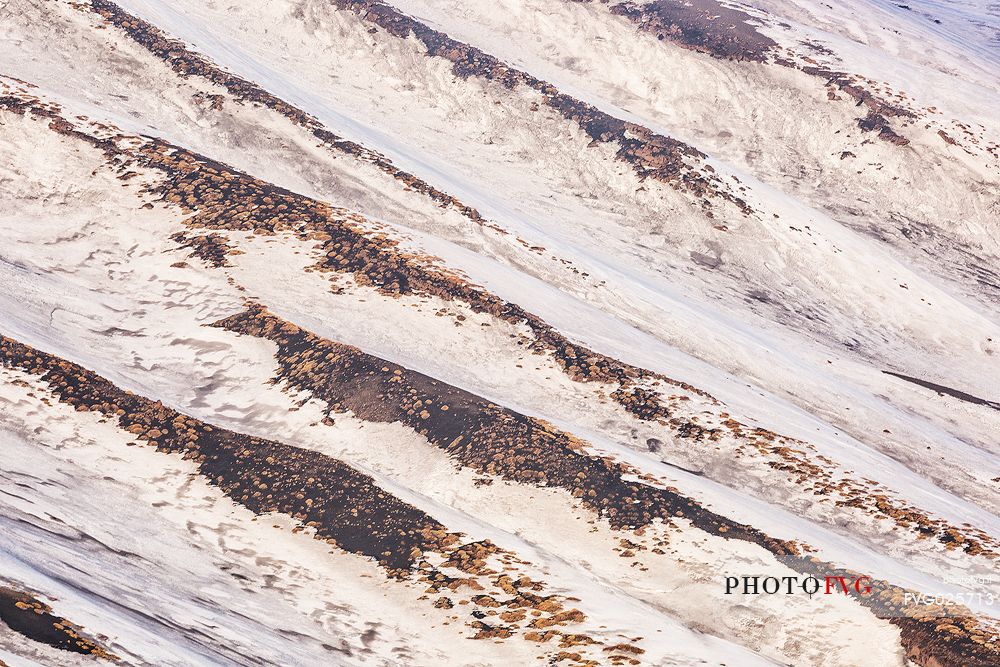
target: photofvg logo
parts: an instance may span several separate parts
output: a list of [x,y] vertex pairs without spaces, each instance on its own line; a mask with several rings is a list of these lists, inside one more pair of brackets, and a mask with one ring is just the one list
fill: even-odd
[[834,596],[839,595],[871,599],[864,604],[872,607],[885,617],[906,616],[906,608],[921,607],[925,614],[943,616],[967,615],[969,609],[996,609],[1000,602],[1000,588],[995,575],[966,575],[942,578],[942,583],[932,591],[915,591],[887,586],[884,582],[877,583],[867,576],[841,573],[823,576],[805,575],[778,576],[756,575],[725,576],[725,595],[807,595],[810,599],[817,595]]
[[829,575],[821,579],[811,575],[805,576],[786,576],[744,575],[742,576],[727,576],[725,580],[726,594],[758,595],[763,594],[773,595],[778,594],[790,595],[797,594],[805,594],[811,597],[816,594],[833,595],[839,594],[848,595],[871,595],[871,579],[866,576],[850,577]]

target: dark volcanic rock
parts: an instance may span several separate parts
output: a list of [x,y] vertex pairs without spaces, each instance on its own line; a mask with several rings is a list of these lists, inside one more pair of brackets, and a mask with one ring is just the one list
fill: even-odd
[[89,655],[117,662],[119,658],[93,640],[84,636],[82,628],[69,621],[54,614],[52,608],[28,593],[6,586],[0,585],[0,620],[12,630],[35,641],[65,651]]
[[0,363],[39,376],[61,400],[79,411],[94,411],[117,420],[119,427],[163,452],[177,453],[196,462],[202,475],[227,495],[257,514],[279,511],[316,528],[318,537],[334,541],[342,549],[374,558],[394,574],[408,571],[424,550],[442,550],[458,541],[456,536],[446,532],[440,523],[377,486],[372,479],[341,462],[320,453],[219,428],[181,414],[156,401],[122,390],[89,370],[0,336]]
[[[91,0],[91,9],[110,24],[124,31],[127,36],[165,62],[180,76],[199,76],[225,88],[235,99],[244,102],[259,104],[277,112],[309,131],[326,146],[373,164],[405,185],[426,195],[441,205],[452,207],[474,221],[483,223],[482,216],[474,208],[467,206],[454,197],[437,189],[414,175],[399,169],[386,157],[357,143],[344,139],[329,131],[313,116],[276,96],[254,83],[220,68],[204,57],[192,51],[181,41],[171,38],[149,23],[128,13],[116,4],[105,0]],[[222,109],[222,100],[217,96],[211,96],[211,109]]]
[[756,29],[754,18],[747,13],[723,4],[715,0],[657,0],[653,2],[640,3],[628,1],[610,5],[611,12],[629,19],[644,31],[653,33],[661,40],[669,40],[685,47],[710,54],[717,57],[736,60],[765,61],[769,52],[777,46],[776,42]]
[[[714,0],[657,0],[646,3],[629,1],[608,5],[611,13],[625,18],[636,25],[638,29],[685,48],[709,54],[722,59],[776,64],[797,69],[813,76],[827,79],[828,85],[834,85],[861,105],[869,107],[867,115],[857,120],[859,127],[866,132],[877,132],[880,139],[902,146],[910,142],[890,127],[887,117],[915,118],[915,114],[880,98],[855,83],[849,74],[816,66],[796,64],[781,56],[778,43],[757,29],[758,21],[748,13]],[[809,45],[814,51],[818,45]]]
[[450,60],[455,75],[461,78],[477,76],[500,84],[507,88],[526,86],[538,92],[546,104],[583,129],[593,141],[616,144],[618,160],[629,163],[641,178],[652,178],[704,199],[706,204],[715,197],[730,201],[747,214],[752,210],[746,202],[731,192],[718,176],[701,168],[700,162],[705,156],[695,148],[678,140],[658,134],[643,126],[616,118],[586,103],[562,93],[554,86],[523,71],[512,68],[495,57],[432,28],[378,0],[333,0],[333,4],[340,9],[354,12],[397,38],[405,38],[412,34],[426,47],[428,55]]
[[[308,392],[327,403],[331,410],[349,410],[365,420],[405,423],[463,464],[483,473],[526,484],[562,488],[619,529],[640,528],[658,519],[668,523],[681,516],[709,534],[756,543],[797,572],[822,577],[841,576],[853,580],[861,574],[800,554],[797,544],[771,537],[757,529],[725,518],[670,489],[625,479],[638,473],[625,464],[583,452],[583,443],[545,423],[501,407],[472,394],[393,363],[369,355],[356,348],[324,339],[272,315],[260,306],[221,321],[216,326],[270,340],[278,345],[278,379],[294,389]],[[904,589],[873,578],[871,594],[850,594],[859,604],[904,629],[904,646],[910,655],[938,661],[925,664],[987,666],[1000,655],[972,615],[962,617],[963,609],[930,609],[906,602]],[[945,634],[936,629],[942,623],[954,629]]]

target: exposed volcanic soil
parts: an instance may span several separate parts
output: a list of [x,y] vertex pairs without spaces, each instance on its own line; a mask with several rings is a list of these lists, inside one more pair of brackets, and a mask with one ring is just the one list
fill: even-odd
[[236,248],[232,247],[224,236],[214,233],[199,235],[190,235],[179,232],[171,236],[171,240],[176,241],[180,246],[191,250],[190,257],[195,257],[216,268],[228,266],[227,256],[239,252]]
[[[586,454],[582,442],[547,425],[348,346],[319,338],[258,308],[221,322],[229,330],[269,339],[278,345],[282,382],[311,392],[335,410],[347,409],[370,421],[402,421],[466,467],[522,484],[561,488],[620,530],[681,516],[706,532],[759,545],[795,569],[823,576],[843,572],[824,562],[796,555],[797,546],[711,512],[672,490],[623,479],[637,471],[610,460]],[[210,230],[208,262],[225,257],[221,231],[238,230],[267,234],[288,233],[317,243],[319,270],[350,273],[359,283],[389,294],[428,294],[465,301],[478,311],[530,327],[540,349],[552,354],[572,379],[618,382],[620,403],[645,419],[658,419],[657,396],[634,384],[655,375],[579,348],[526,311],[434,266],[429,259],[405,253],[390,238],[364,230],[364,219],[236,172],[221,164],[159,141],[132,143],[137,139],[113,135],[103,140],[80,131],[53,107],[14,96],[0,100],[5,110],[46,119],[53,130],[103,149],[114,169],[126,174],[132,166],[155,169],[166,175],[166,182],[154,184],[152,194],[192,215],[186,221],[192,229]],[[454,546],[452,533],[409,504],[385,502],[371,479],[336,461],[281,444],[211,427],[118,389],[84,369],[5,340],[2,350],[10,364],[43,377],[65,403],[118,418],[119,424],[160,449],[188,456],[232,498],[258,512],[279,511],[315,524],[319,536],[373,558],[400,575],[413,569],[442,582],[422,565],[419,557],[428,550],[442,555],[469,574],[483,573],[485,559],[498,553],[487,543]],[[942,610],[903,605],[903,589],[875,581],[873,597],[855,599],[905,629],[906,649],[924,664],[996,664],[996,643],[969,617],[943,619]],[[309,477],[330,479],[316,513],[309,505]],[[367,521],[354,521],[328,502],[365,508]],[[504,637],[510,626],[477,625],[481,638]],[[393,530],[406,531],[410,552],[392,550]],[[553,614],[554,624],[582,620],[561,605]],[[392,517],[382,517],[383,506],[396,509]]]
[[[392,239],[365,231],[363,219],[267,184],[208,160],[159,143],[140,158],[148,165],[168,172],[168,181],[155,190],[163,199],[195,214],[186,220],[190,228],[249,231],[266,234],[289,233],[316,243],[319,259],[315,268],[324,272],[350,273],[358,284],[373,287],[385,295],[431,295],[468,304],[475,312],[489,314],[508,323],[526,325],[534,336],[527,348],[551,356],[573,381],[611,384],[610,397],[636,417],[668,426],[681,438],[699,442],[721,438],[723,429],[701,426],[682,414],[675,414],[675,396],[649,387],[661,384],[703,397],[714,403],[714,399],[692,385],[624,363],[576,344],[535,315],[437,266],[433,260],[402,252]],[[842,505],[863,508],[889,517],[900,526],[927,535],[938,535],[942,542],[975,554],[995,556],[994,542],[981,531],[956,528],[888,498],[883,492],[843,479],[835,479],[806,456],[807,443],[790,440],[765,429],[747,427],[728,417],[723,423],[726,431],[748,441],[752,448],[775,459],[768,464],[817,485],[817,494],[837,493],[844,496]]]
[[[586,103],[560,92],[556,87],[525,72],[512,68],[490,55],[439,32],[381,2],[339,0],[333,4],[339,9],[355,12],[363,19],[397,37],[405,38],[412,34],[426,47],[429,56],[444,58],[452,62],[454,74],[460,78],[481,77],[510,89],[525,85],[540,94],[543,102],[583,129],[593,142],[608,143],[617,146],[617,158],[631,165],[639,176],[663,182],[695,196],[707,210],[715,197],[733,203],[746,214],[751,212],[750,207],[701,161],[705,157],[700,151],[678,140],[658,134],[643,126],[616,118]],[[383,156],[333,134],[307,113],[242,78],[229,74],[148,23],[127,13],[117,5],[106,0],[92,0],[92,8],[109,23],[124,30],[129,37],[171,65],[175,71],[185,76],[199,75],[223,86],[238,99],[264,104],[310,130],[326,144],[378,165],[408,186],[429,195],[443,205],[453,206],[475,221],[486,224],[478,212],[412,175],[398,170]]]
[[[95,411],[118,421],[119,427],[162,452],[177,453],[196,462],[206,479],[255,513],[282,512],[315,529],[315,536],[345,550],[374,558],[396,577],[416,576],[430,585],[429,592],[455,591],[466,585],[479,592],[482,583],[468,584],[468,577],[486,577],[510,596],[501,603],[512,611],[507,624],[490,624],[473,615],[477,638],[505,638],[519,627],[517,609],[532,608],[545,614],[530,621],[528,638],[545,642],[557,626],[584,621],[584,616],[550,596],[537,595],[538,583],[524,578],[515,580],[492,569],[486,560],[504,552],[488,542],[463,543],[439,523],[375,485],[371,478],[325,455],[215,427],[173,411],[160,403],[122,390],[89,370],[0,336],[0,363],[40,377],[61,401],[80,411]],[[635,471],[604,458],[585,455],[580,442],[537,421],[495,406],[470,394],[346,346],[323,340],[256,307],[219,324],[232,330],[268,338],[279,345],[280,381],[312,392],[335,409],[357,409],[363,418],[379,421],[402,420],[461,462],[484,473],[532,485],[561,487],[621,529],[639,528],[656,519],[684,518],[703,531],[759,545],[797,571],[818,576],[859,576],[814,558],[797,555],[799,547],[713,513],[673,491],[623,479]],[[851,594],[856,601],[904,629],[904,648],[923,665],[993,665],[1000,651],[972,616],[947,616],[963,609],[905,603],[905,590],[874,579],[871,596]],[[559,643],[562,648],[593,643],[583,635],[569,634]],[[495,607],[497,596],[482,592],[471,599],[480,606]],[[437,568],[425,560],[427,553],[439,553],[446,560]],[[456,578],[439,570],[450,566],[469,576]],[[451,609],[451,597],[435,604]]]
[[457,541],[436,521],[378,488],[373,480],[338,461],[310,451],[217,428],[175,412],[156,401],[125,392],[84,368],[31,349],[5,337],[0,340],[3,364],[40,376],[63,401],[81,411],[95,411],[117,419],[120,427],[163,452],[178,453],[198,462],[202,473],[232,498],[257,513],[284,512],[316,527],[318,537],[333,539],[340,548],[374,558],[392,572],[406,572],[415,561],[410,551],[442,548]]
[[[211,426],[119,388],[88,370],[0,336],[0,363],[39,377],[61,401],[80,411],[96,411],[118,422],[119,427],[162,452],[177,453],[197,463],[204,478],[256,513],[283,512],[315,530],[316,537],[347,551],[373,557],[397,577],[415,576],[429,585],[428,592],[446,594],[435,601],[437,608],[453,608],[452,593],[468,585],[475,594],[469,600],[479,608],[507,607],[502,624],[486,622],[483,615],[472,614],[476,638],[506,638],[520,627],[523,608],[538,611],[525,629],[525,639],[543,642],[560,635],[559,649],[592,644],[585,634],[563,634],[557,628],[585,620],[580,611],[568,609],[553,596],[540,594],[540,582],[508,576],[491,568],[487,559],[504,553],[488,542],[465,543],[433,519],[376,486],[371,478],[321,454]],[[655,518],[683,517],[702,530],[760,545],[795,570],[813,575],[859,576],[810,557],[796,556],[797,547],[715,514],[672,491],[622,479],[631,471],[619,464],[578,451],[583,443],[533,420],[492,405],[472,395],[345,346],[322,340],[257,308],[226,320],[224,326],[279,343],[280,380],[311,390],[326,401],[341,393],[370,420],[415,422],[420,432],[464,463],[486,473],[530,484],[571,487],[580,501],[623,528],[646,525]],[[871,596],[851,595],[860,603],[904,629],[904,647],[921,665],[992,665],[998,656],[996,645],[971,616],[944,617],[955,609],[903,603],[904,590],[875,579]],[[468,426],[457,418],[479,426],[475,448],[461,445]],[[428,553],[440,554],[445,561],[437,568],[425,560]],[[457,577],[440,570],[451,567],[464,574]],[[483,579],[499,590],[484,592]],[[590,665],[579,652],[571,659]],[[443,438],[458,434],[445,446]]]
[[[507,322],[529,326],[535,337],[532,348],[552,354],[567,375],[575,380],[614,383],[621,389],[614,397],[627,409],[641,415],[669,418],[669,413],[651,393],[631,390],[636,380],[656,380],[708,397],[705,393],[692,386],[628,364],[577,345],[535,315],[476,286],[424,258],[402,251],[393,239],[365,230],[363,218],[243,174],[215,161],[158,140],[136,150],[123,150],[110,139],[98,139],[78,130],[60,116],[57,107],[17,97],[0,97],[0,109],[51,118],[51,129],[81,139],[105,151],[123,174],[131,163],[156,169],[168,176],[154,191],[166,202],[193,214],[186,222],[191,229],[251,231],[260,234],[290,233],[317,243],[320,258],[316,268],[326,272],[350,273],[360,285],[368,285],[387,295],[421,294],[462,301],[478,312],[487,313]],[[173,239],[216,266],[224,261],[224,252],[232,252],[218,234],[178,235]],[[703,430],[692,424],[687,429],[694,434]]]
[[96,641],[87,637],[83,629],[70,621],[54,614],[53,609],[30,594],[7,586],[0,585],[0,620],[13,630],[37,642],[65,651],[89,655],[106,660],[115,661],[119,659]]
[[877,132],[880,139],[899,146],[906,146],[910,142],[891,127],[888,118],[896,118],[911,121],[918,117],[915,113],[897,104],[891,103],[873,94],[858,84],[855,78],[845,72],[806,65],[798,67],[807,74],[826,79],[829,99],[837,99],[832,89],[838,90],[854,101],[857,107],[864,107],[867,111],[866,115],[857,120],[858,127],[864,132]]
[[899,526],[925,537],[934,536],[949,549],[960,548],[970,554],[996,558],[995,540],[982,531],[971,527],[958,528],[894,499],[875,486],[833,474],[809,456],[809,445],[760,428],[750,428],[729,417],[722,419],[722,428],[707,428],[676,412],[676,397],[651,388],[658,383],[703,397],[714,405],[716,400],[691,385],[630,365],[575,344],[540,318],[440,267],[434,259],[403,252],[394,240],[381,233],[372,233],[365,218],[294,193],[236,171],[219,163],[156,139],[125,150],[112,139],[100,139],[80,131],[61,117],[57,108],[29,98],[10,96],[0,99],[0,107],[51,119],[51,129],[81,139],[104,150],[118,172],[127,173],[134,167],[152,168],[166,175],[165,181],[152,187],[152,194],[192,215],[185,220],[191,229],[212,230],[208,236],[193,236],[211,262],[221,261],[223,247],[217,233],[225,230],[246,231],[267,235],[286,233],[316,244],[318,260],[314,268],[322,272],[349,273],[359,285],[372,287],[387,295],[428,295],[467,303],[474,311],[528,327],[534,337],[527,349],[550,355],[573,381],[610,384],[610,397],[636,417],[670,427],[681,439],[712,442],[728,433],[743,442],[737,450],[764,454],[770,467],[786,472],[799,484],[813,485],[816,496],[839,495],[838,504],[889,518]]
[[748,204],[729,190],[708,166],[702,167],[697,163],[706,156],[695,148],[675,139],[658,134],[643,126],[616,118],[586,103],[560,92],[556,87],[523,71],[511,67],[479,49],[454,39],[378,0],[335,0],[333,4],[339,9],[353,11],[365,20],[385,30],[396,37],[405,39],[412,35],[426,47],[428,55],[447,59],[453,63],[452,71],[460,78],[479,76],[512,89],[524,85],[543,95],[544,103],[555,109],[565,118],[579,125],[593,141],[618,145],[617,158],[630,164],[642,178],[652,178],[690,192],[701,199],[702,205],[708,208],[712,197],[719,197],[735,204],[746,214],[752,211]]
[[[215,324],[229,330],[270,340],[278,344],[279,380],[296,389],[308,391],[328,404],[330,411],[349,411],[366,420],[405,423],[463,464],[484,473],[527,484],[563,488],[617,527],[635,528],[647,525],[656,518],[669,522],[671,517],[694,514],[697,506],[687,499],[645,485],[624,483],[621,476],[634,472],[608,460],[581,453],[584,444],[540,421],[503,408],[474,395],[347,346],[318,337],[276,317],[259,306]],[[703,528],[712,532],[742,534],[751,529],[705,513]],[[773,549],[780,553],[794,552],[794,547],[773,542]]]
[[[133,40],[170,65],[173,70],[183,76],[199,76],[223,87],[236,99],[244,102],[260,104],[275,111],[308,130],[326,146],[374,165],[408,187],[424,194],[442,206],[454,208],[472,220],[482,224],[484,219],[475,209],[464,204],[454,197],[435,188],[421,179],[394,166],[388,158],[355,142],[339,137],[308,113],[270,93],[254,83],[217,67],[207,59],[191,51],[181,42],[168,36],[151,24],[127,13],[116,4],[105,0],[92,0],[90,7],[108,23],[121,29]],[[212,100],[213,105],[221,104],[220,99]]]
[[825,80],[831,100],[840,99],[832,91],[839,90],[868,111],[856,121],[862,132],[876,132],[880,139],[902,146],[910,142],[891,127],[889,118],[914,120],[916,113],[880,98],[858,84],[857,78],[846,72],[809,64],[811,59],[790,60],[773,39],[758,30],[761,21],[748,13],[715,0],[657,0],[653,2],[641,3],[629,1],[610,4],[605,2],[597,3],[607,6],[612,14],[626,18],[640,30],[655,35],[657,39],[669,41],[683,47],[727,60],[777,64],[797,69],[805,73]]
[[715,0],[688,0],[684,2],[676,2],[672,0],[657,0],[649,3],[622,2],[610,5],[611,13],[624,17],[637,24],[640,29],[655,34],[660,41],[666,39],[693,49],[711,54],[721,58],[765,62],[770,51],[777,46],[776,42],[756,29],[754,18],[742,11],[725,5]]
[[[859,574],[801,554],[799,544],[771,537],[753,527],[741,524],[708,510],[674,490],[626,480],[629,475],[645,478],[640,472],[615,461],[585,453],[586,444],[540,421],[495,405],[479,397],[350,346],[323,339],[273,315],[258,305],[215,324],[234,332],[264,338],[277,344],[279,371],[275,379],[293,390],[306,391],[325,402],[332,413],[349,411],[368,421],[403,422],[462,464],[488,475],[535,486],[562,488],[619,530],[641,529],[657,520],[667,523],[680,516],[707,533],[757,544],[794,570],[819,577],[840,576],[854,580]],[[851,594],[859,603],[904,629],[904,647],[921,665],[989,665],[1000,656],[997,640],[964,608],[913,604],[906,599],[906,590],[883,581],[874,580],[871,595]]]
[[[528,640],[542,642],[559,637],[552,650],[600,643],[585,634],[560,631],[587,618],[557,595],[545,594],[545,584],[503,567],[522,561],[487,540],[468,542],[428,515],[378,486],[373,479],[344,463],[320,453],[210,425],[167,408],[162,403],[123,390],[88,370],[0,335],[0,364],[38,376],[59,399],[79,412],[96,412],[117,421],[118,427],[161,452],[179,454],[197,464],[201,475],[233,500],[259,515],[285,513],[313,532],[314,537],[340,549],[375,559],[393,578],[412,579],[427,585],[426,593],[442,594],[434,603],[438,608],[466,608],[475,639],[505,639],[520,630]],[[11,590],[0,588],[0,615],[15,630],[60,648],[109,657],[99,646],[77,635],[76,627],[48,614],[48,608]],[[573,653],[569,664],[592,665],[581,653]]]

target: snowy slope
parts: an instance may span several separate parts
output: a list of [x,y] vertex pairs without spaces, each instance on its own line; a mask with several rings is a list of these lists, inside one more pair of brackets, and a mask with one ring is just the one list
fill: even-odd
[[[1000,658],[997,562],[1000,557],[1000,115],[997,20],[988,4],[754,2],[448,2],[43,2],[12,0],[0,12],[0,176],[0,442],[7,453],[0,468],[0,664],[398,664],[427,665],[596,664],[993,665]],[[873,588],[831,595],[726,593],[727,576],[865,576]],[[12,599],[33,599],[76,627],[40,623]]]

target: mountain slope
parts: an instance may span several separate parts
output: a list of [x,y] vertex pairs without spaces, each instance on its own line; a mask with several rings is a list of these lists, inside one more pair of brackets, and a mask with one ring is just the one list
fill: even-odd
[[[80,624],[86,656],[3,616],[0,659],[10,665],[108,660],[126,664],[667,664],[992,665],[998,658],[995,568],[1000,550],[997,228],[1000,216],[996,65],[989,53],[955,42],[945,25],[857,2],[827,12],[818,4],[442,2],[82,3],[14,1],[0,11],[7,48],[0,56],[2,400],[4,542],[0,586]],[[742,576],[817,577],[820,595],[730,589]],[[872,26],[838,21],[871,11],[893,35],[874,39]]]

